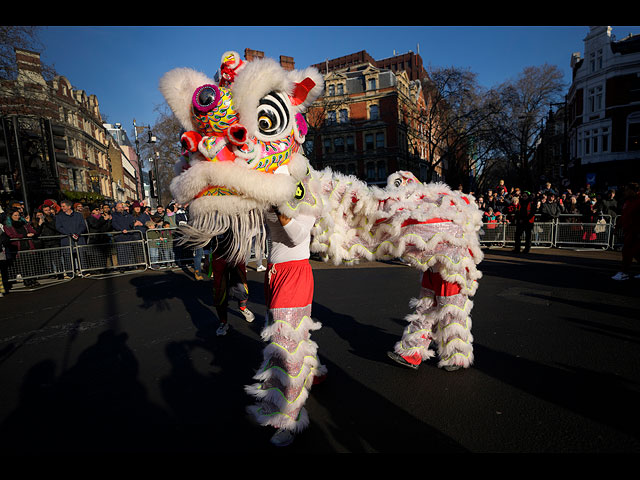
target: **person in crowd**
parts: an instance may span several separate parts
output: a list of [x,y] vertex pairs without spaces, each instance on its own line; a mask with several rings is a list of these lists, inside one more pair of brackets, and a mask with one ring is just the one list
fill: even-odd
[[163,206],[162,205],[158,205],[156,208],[155,214],[159,215],[162,217],[164,216],[165,210]]
[[487,206],[483,196],[479,196],[476,201],[478,207],[481,211],[485,211],[487,208]]
[[536,213],[535,204],[528,191],[524,191],[516,204],[516,208],[514,209],[515,233],[515,242],[514,253],[520,253],[520,251],[522,236],[524,233],[525,239],[523,253],[528,253],[531,247],[532,233]]
[[[636,262],[640,263],[640,184],[633,182],[625,186],[625,199],[620,217],[619,228],[621,228],[623,236],[623,242],[621,270],[611,278],[618,281],[628,280],[630,277],[630,270],[634,257]],[[640,280],[640,273],[634,277]]]
[[494,209],[496,212],[500,212],[503,216],[504,215],[506,214],[508,210],[509,204],[503,195],[499,195],[496,200],[496,204]]
[[547,194],[543,193],[539,209],[540,217],[541,222],[547,223],[551,222],[555,222],[560,216],[562,212],[560,205],[557,201],[554,193],[549,193]]
[[505,195],[509,192],[505,184],[504,180],[501,179],[499,182],[498,186],[495,189],[496,194],[500,196],[501,195]]
[[[30,250],[35,250],[35,246],[34,241],[37,235],[36,231],[33,227],[30,222],[23,218],[22,213],[19,209],[12,209],[8,217],[5,222],[4,229],[4,233],[8,238],[10,242],[9,255],[8,261],[10,263],[19,259],[21,253]],[[24,278],[24,286],[31,287],[39,286],[39,282],[32,278]]]
[[176,228],[177,226],[175,215],[175,204],[171,203],[166,207],[165,211],[163,221],[167,223],[170,226],[167,228]]
[[66,235],[61,240],[60,246],[67,246],[71,243],[81,245],[86,245],[86,239],[81,235],[87,232],[87,225],[83,216],[78,210],[74,210],[72,201],[65,199],[60,202],[61,212],[55,216],[56,230],[62,235]]
[[55,206],[58,205],[51,201],[45,201],[40,208],[42,212],[42,220],[37,223],[36,230],[40,243],[40,248],[49,249],[47,256],[50,260],[52,269],[54,273],[58,274],[59,278],[71,278],[67,275],[65,275],[61,258],[60,243],[60,233],[56,228],[56,222],[55,217],[56,213]]
[[[72,246],[73,247],[86,245],[86,238],[82,235],[87,233],[87,225],[82,213],[73,209],[74,204],[71,200],[65,199],[60,202],[61,211],[55,216],[56,226],[56,230],[63,236],[60,241],[60,247]],[[64,268],[65,271],[73,270],[73,266],[66,264],[70,257],[64,255],[63,254]],[[85,252],[82,248],[79,250],[80,256],[79,260],[81,266],[86,264],[84,256]]]
[[115,211],[112,216],[111,224],[113,232],[120,232],[113,237],[116,244],[117,261],[122,270],[132,262],[132,256],[130,250],[130,246],[125,243],[130,241],[139,240],[132,233],[134,226],[133,216],[129,212],[124,203],[118,201],[115,206]]
[[163,229],[163,216],[157,212],[150,215],[150,222],[148,223],[147,238],[147,243],[149,247],[150,262],[157,267],[159,266],[164,267],[168,258],[167,251],[167,238],[166,233]]
[[[37,231],[39,237],[55,237],[60,235],[55,226],[55,211],[51,205],[45,202],[41,207],[42,215],[43,213],[42,220],[39,224]],[[41,238],[43,248],[54,248],[60,245],[57,238]]]
[[89,206],[90,214],[86,219],[89,234],[92,234],[89,240],[89,243],[96,244],[102,244],[109,243],[109,239],[107,235],[96,235],[112,231],[112,216],[104,211],[98,204]]
[[131,214],[133,218],[133,229],[140,232],[140,237],[136,238],[137,240],[145,238],[145,235],[148,228],[148,224],[151,220],[148,214],[143,209],[142,205],[137,201],[132,204],[131,210]]
[[612,224],[615,224],[615,220],[618,214],[618,200],[614,197],[616,197],[616,191],[610,188],[607,192],[601,202],[602,208],[602,214],[610,217]]
[[548,197],[551,195],[558,196],[559,193],[557,189],[553,187],[551,182],[546,182],[544,189],[543,188],[542,193]]

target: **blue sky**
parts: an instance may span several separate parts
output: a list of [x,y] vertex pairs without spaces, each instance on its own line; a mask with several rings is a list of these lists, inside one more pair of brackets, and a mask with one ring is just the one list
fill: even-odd
[[[134,117],[138,125],[154,125],[156,118],[155,107],[164,101],[158,90],[158,80],[166,72],[177,67],[190,67],[213,77],[218,68],[221,55],[228,50],[237,50],[242,56],[245,48],[264,51],[265,55],[277,59],[281,54],[294,57],[296,68],[301,68],[365,49],[376,60],[411,51],[419,52],[425,65],[461,67],[477,73],[481,85],[491,87],[516,76],[526,67],[547,63],[557,65],[565,74],[566,82],[570,81],[570,59],[573,52],[583,52],[583,41],[588,32],[587,26],[309,26],[305,27],[283,26],[268,27],[256,26],[237,27],[157,26],[44,26],[40,35],[46,49],[42,52],[43,62],[51,64],[78,89],[97,96],[101,110],[110,123],[122,123],[127,132],[131,132]],[[614,26],[612,32],[618,40],[630,33],[640,34],[640,26]]]

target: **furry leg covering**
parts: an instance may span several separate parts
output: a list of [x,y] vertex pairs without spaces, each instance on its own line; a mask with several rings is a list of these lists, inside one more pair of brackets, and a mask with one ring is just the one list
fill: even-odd
[[275,308],[269,310],[270,324],[263,329],[261,336],[267,344],[263,352],[263,363],[254,378],[258,383],[244,387],[246,392],[257,399],[257,403],[247,409],[260,425],[287,429],[297,433],[308,427],[309,419],[304,406],[315,376],[320,376],[326,374],[326,367],[320,364],[317,355],[317,344],[310,339],[310,332],[321,328],[321,324],[310,319],[311,305],[300,308]]
[[436,345],[439,359],[438,367],[457,365],[467,368],[473,364],[473,353],[470,312],[474,303],[463,292],[448,296],[438,296],[433,290],[421,287],[420,298],[415,298],[410,301],[410,306],[416,310],[404,318],[410,323],[404,330],[401,340],[395,344],[394,351],[405,357],[418,357],[423,361],[434,356],[434,351],[429,349],[432,340]]

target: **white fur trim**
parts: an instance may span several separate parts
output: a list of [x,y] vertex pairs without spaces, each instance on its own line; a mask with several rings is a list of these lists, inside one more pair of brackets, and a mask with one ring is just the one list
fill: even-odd
[[189,68],[182,68],[174,69],[164,74],[159,81],[159,89],[176,117],[185,130],[193,130],[192,116],[191,111],[193,94],[197,87],[206,84],[214,84],[216,83],[204,74]]

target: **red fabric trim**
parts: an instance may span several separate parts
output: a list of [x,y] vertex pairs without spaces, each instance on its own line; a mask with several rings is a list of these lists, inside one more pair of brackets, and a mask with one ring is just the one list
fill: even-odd
[[422,282],[422,287],[435,291],[436,296],[449,296],[459,294],[461,290],[460,286],[458,284],[445,281],[438,273],[428,270],[423,273]]

